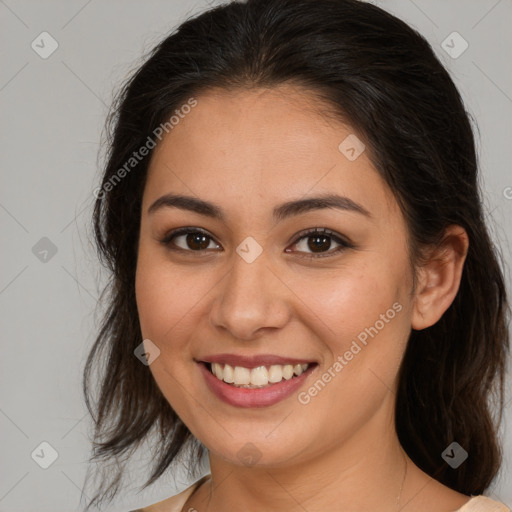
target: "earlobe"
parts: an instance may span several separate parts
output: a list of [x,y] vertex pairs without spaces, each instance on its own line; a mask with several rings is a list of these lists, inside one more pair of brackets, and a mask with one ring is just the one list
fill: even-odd
[[418,330],[432,326],[438,321],[454,300],[459,288],[465,260],[469,245],[469,241],[466,231],[461,226],[451,225],[445,231],[445,235],[441,244],[431,250],[427,262],[419,269],[412,316],[412,328]]

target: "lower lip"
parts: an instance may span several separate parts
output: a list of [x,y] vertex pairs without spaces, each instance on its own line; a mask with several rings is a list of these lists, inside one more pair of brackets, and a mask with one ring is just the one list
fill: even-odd
[[316,365],[310,367],[303,373],[288,380],[283,380],[280,382],[264,388],[241,388],[230,385],[219,379],[210,372],[205,363],[198,363],[202,373],[210,390],[214,394],[223,401],[233,406],[248,408],[264,407],[272,405],[281,401],[293,394],[304,382]]

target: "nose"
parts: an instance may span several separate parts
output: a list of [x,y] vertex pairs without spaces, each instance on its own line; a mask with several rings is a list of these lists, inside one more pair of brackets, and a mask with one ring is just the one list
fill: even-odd
[[283,328],[289,320],[291,315],[291,308],[287,297],[290,291],[271,268],[267,259],[263,254],[249,264],[237,254],[233,255],[233,263],[231,269],[219,284],[218,294],[213,302],[210,317],[211,324],[217,329],[227,330],[237,340],[250,341],[272,330]]

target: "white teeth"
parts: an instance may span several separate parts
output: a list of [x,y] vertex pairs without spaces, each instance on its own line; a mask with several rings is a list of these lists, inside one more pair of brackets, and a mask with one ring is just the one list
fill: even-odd
[[269,382],[274,383],[280,382],[282,380],[283,376],[282,370],[282,366],[278,365],[271,365],[269,370],[269,374],[268,378]]
[[292,365],[285,365],[283,368],[283,377],[287,380],[291,379],[293,376],[294,370]]
[[223,375],[220,376],[220,379],[227,383],[234,383],[234,368],[229,365],[225,365],[223,372]]
[[280,382],[284,379],[289,381],[294,375],[299,376],[308,369],[309,364],[304,364],[270,365],[269,367],[261,366],[252,369],[236,366],[224,365],[217,363],[211,363],[211,371],[218,379],[235,386],[248,388],[265,387]]
[[265,366],[261,366],[252,369],[250,378],[250,382],[252,385],[265,386],[268,384],[268,371]]
[[297,376],[300,376],[303,372],[302,365],[298,364],[293,367],[294,374]]
[[234,368],[234,384],[237,385],[250,384],[251,371],[249,369],[242,367],[238,367],[238,366]]
[[212,371],[215,376],[222,380],[223,378],[223,372],[222,365],[221,365],[217,363],[213,363],[212,366]]

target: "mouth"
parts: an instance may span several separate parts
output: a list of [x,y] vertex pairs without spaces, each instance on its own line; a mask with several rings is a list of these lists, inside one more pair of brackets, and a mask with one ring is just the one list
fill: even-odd
[[235,388],[254,389],[268,388],[283,382],[298,378],[312,368],[317,363],[298,363],[263,365],[251,368],[240,366],[232,366],[228,364],[218,363],[202,362],[210,373],[215,376],[218,380]]
[[195,360],[203,377],[208,390],[220,400],[234,407],[249,408],[258,408],[271,406],[293,395],[306,384],[312,374],[318,366],[318,362],[305,359],[297,359],[269,354],[261,354],[249,356],[225,353],[207,356]]

